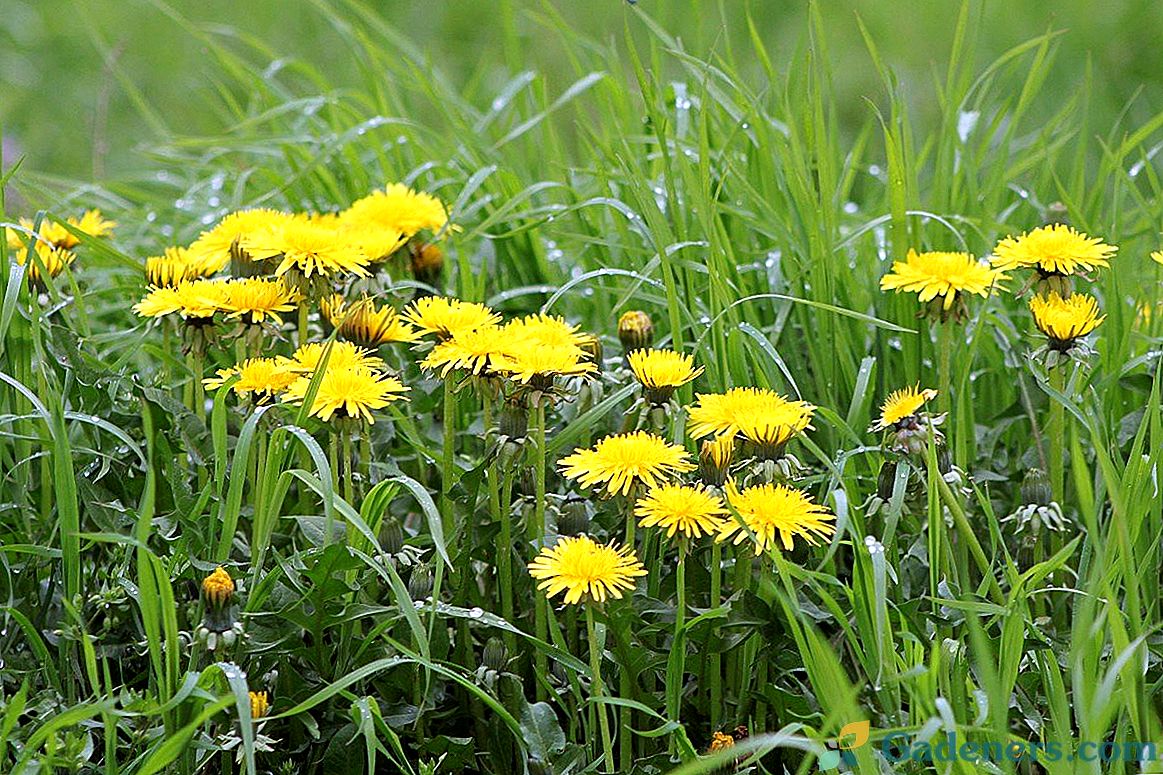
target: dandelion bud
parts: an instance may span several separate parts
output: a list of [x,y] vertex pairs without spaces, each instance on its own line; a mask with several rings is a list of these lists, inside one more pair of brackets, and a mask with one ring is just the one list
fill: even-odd
[[575,536],[580,535],[588,532],[590,525],[590,517],[589,510],[586,500],[579,498],[571,498],[562,505],[558,525],[558,531],[560,535]]
[[1023,479],[1020,490],[1022,501],[1027,504],[1048,505],[1052,500],[1052,494],[1048,478],[1045,472],[1037,468],[1030,468]]
[[897,461],[893,460],[886,460],[882,465],[878,474],[877,491],[877,496],[884,501],[890,500],[894,491],[898,467]]
[[699,463],[699,476],[706,485],[721,487],[727,480],[734,453],[734,437],[720,436],[703,442],[700,450]]
[[235,590],[235,585],[229,573],[220,566],[205,578],[202,584],[202,592],[209,605],[215,608],[221,608],[230,602]]
[[1043,217],[1046,225],[1062,224],[1063,225],[1070,225],[1069,215],[1068,210],[1064,203],[1056,201],[1049,204],[1045,209]]
[[379,539],[382,549],[386,554],[394,556],[400,553],[404,547],[404,535],[401,523],[396,518],[388,518],[384,523],[379,533]]
[[410,248],[411,268],[414,279],[418,282],[437,287],[440,283],[444,262],[444,254],[442,249],[435,244],[427,243],[416,243]]
[[499,429],[502,436],[510,440],[519,441],[526,437],[528,426],[528,408],[521,399],[514,400],[510,399],[505,402],[500,415],[499,424]]
[[508,653],[503,641],[499,638],[494,636],[489,638],[485,646],[482,656],[482,662],[487,669],[497,672],[502,672],[508,664]]
[[251,691],[249,694],[251,713],[251,718],[256,721],[262,718],[268,714],[270,705],[267,691],[258,691],[260,692]]
[[425,565],[420,565],[415,567],[410,575],[407,587],[409,595],[413,601],[423,601],[428,599],[431,595],[433,588],[433,579],[431,570]]
[[720,732],[715,732],[708,748],[708,753],[712,754],[720,752],[735,746],[735,740],[732,735]]
[[618,327],[618,335],[624,349],[628,353],[634,350],[650,347],[654,340],[654,331],[652,322],[648,314],[642,311],[635,310],[624,313],[619,320]]

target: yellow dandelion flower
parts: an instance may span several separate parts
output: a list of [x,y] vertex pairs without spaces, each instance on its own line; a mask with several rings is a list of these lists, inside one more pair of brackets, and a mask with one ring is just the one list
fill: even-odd
[[[327,362],[327,369],[342,369],[357,367],[372,370],[382,370],[385,366],[384,361],[367,350],[346,342],[333,342]],[[292,355],[290,367],[299,372],[314,372],[321,362],[327,343],[308,343],[298,348]]]
[[437,245],[430,243],[414,243],[410,249],[410,268],[414,277],[418,282],[433,286],[439,284],[444,264],[444,251]]
[[1163,265],[1163,250],[1150,253],[1150,258],[1155,262],[1159,264]]
[[349,241],[341,231],[303,219],[290,219],[256,235],[247,245],[247,251],[254,260],[281,260],[273,273],[282,276],[293,270],[308,278],[315,276],[329,277],[344,272],[363,277],[370,275],[367,268],[371,260],[364,251]]
[[203,379],[203,383],[208,389],[215,390],[221,387],[233,376],[238,375],[239,379],[233,385],[231,389],[237,395],[253,395],[258,399],[270,398],[285,391],[291,384],[301,377],[301,373],[292,368],[292,362],[284,358],[255,358],[230,368],[218,370],[216,377]]
[[719,532],[728,513],[721,499],[706,488],[700,485],[664,484],[651,490],[637,501],[634,512],[641,526],[665,528],[668,539],[679,533],[685,538],[694,539]]
[[168,247],[161,256],[148,257],[145,261],[145,273],[147,285],[154,287],[172,287],[184,282],[207,277],[215,272],[203,262],[195,259],[193,255],[186,247]]
[[235,256],[248,260],[251,258],[249,250],[256,237],[294,219],[294,215],[271,209],[257,208],[237,211],[226,215],[211,229],[204,232],[188,247],[193,260],[200,263],[212,273],[224,269]]
[[736,520],[726,520],[717,538],[721,542],[734,536],[733,543],[737,545],[753,537],[757,557],[775,544],[777,532],[784,550],[793,549],[793,537],[798,536],[815,546],[817,538],[826,538],[832,535],[835,529],[830,523],[835,517],[800,490],[781,484],[764,484],[739,490],[731,483],[727,484],[727,499],[733,510],[737,512],[743,524]]
[[896,390],[889,395],[881,406],[881,415],[873,426],[873,431],[881,431],[886,430],[915,415],[929,401],[938,396],[938,391],[931,389],[920,389],[919,384],[914,386]]
[[713,735],[712,739],[707,751],[708,754],[715,754],[734,747],[736,743],[735,739],[729,734],[716,731]]
[[735,440],[733,436],[715,436],[701,443],[698,466],[699,476],[704,483],[717,487],[722,486],[729,477],[729,471],[734,455]]
[[227,313],[227,318],[240,318],[251,324],[259,324],[270,318],[275,324],[282,323],[278,313],[294,311],[300,298],[299,294],[280,280],[253,277],[227,281],[223,308]]
[[731,388],[723,394],[698,394],[695,405],[688,408],[689,419],[688,432],[695,439],[710,435],[733,437],[746,429],[757,443],[766,439],[771,432],[786,433],[784,440],[808,427],[816,407],[808,402],[790,400],[772,390],[750,387]]
[[624,313],[620,318],[618,324],[618,335],[625,351],[630,352],[636,349],[650,347],[654,339],[654,330],[652,321],[649,315],[643,311],[637,310],[632,310]]
[[202,592],[208,603],[215,608],[220,608],[229,603],[235,591],[235,585],[229,573],[223,567],[219,566],[202,581]]
[[439,370],[442,378],[447,377],[452,370],[463,370],[475,375],[491,374],[493,361],[509,353],[512,342],[505,334],[506,328],[498,326],[491,325],[475,329],[459,331],[447,340],[437,343],[420,364],[422,368],[434,371]]
[[694,465],[685,449],[645,430],[630,433],[608,436],[589,449],[579,449],[559,462],[563,475],[578,482],[588,489],[605,483],[608,494],[628,494],[633,486],[639,482],[650,488],[655,488],[678,473],[694,470]]
[[348,225],[341,222],[340,229],[347,239],[362,250],[374,262],[381,262],[390,257],[408,240],[400,232],[367,225]]
[[1118,247],[1105,244],[1100,238],[1092,238],[1064,224],[1055,224],[1034,229],[1017,237],[1007,236],[996,246],[992,263],[995,269],[1006,270],[1028,267],[1035,267],[1045,274],[1071,275],[1083,270],[1090,271],[1097,267],[1107,267]]
[[506,335],[514,342],[519,341],[554,347],[584,347],[591,339],[591,335],[580,331],[578,326],[567,323],[564,318],[541,313],[512,320],[505,325]]
[[[41,220],[40,230],[36,232],[37,241],[53,248],[71,250],[80,244],[80,239],[64,225],[46,217]],[[75,229],[93,237],[102,237],[110,235],[117,224],[103,218],[99,210],[88,210],[79,217],[68,217],[65,222]],[[22,218],[18,221],[22,229],[6,228],[6,239],[9,247],[15,250],[26,247],[29,234],[33,232],[35,221],[27,218]]]
[[173,287],[163,287],[151,289],[147,294],[133,309],[140,317],[159,317],[176,313],[187,319],[207,319],[223,309],[226,301],[226,283],[218,280],[196,280],[180,283]]
[[[339,368],[328,366],[319,381],[316,395],[308,414],[327,422],[334,416],[362,419],[371,424],[375,422],[371,410],[383,408],[393,401],[406,399],[402,394],[409,390],[398,379],[386,376],[364,367],[354,366]],[[283,398],[293,404],[302,405],[309,387],[310,377],[302,376],[290,385]]]
[[399,317],[395,309],[388,305],[377,307],[373,299],[365,296],[349,305],[338,295],[324,301],[322,311],[332,325],[338,328],[340,338],[366,348],[373,349],[392,342],[416,342],[420,335]]
[[536,387],[547,387],[555,377],[586,376],[598,370],[586,352],[576,347],[553,346],[527,342],[515,342],[507,352],[500,353],[491,359],[492,368],[512,380],[524,384],[530,384]]
[[266,716],[269,712],[270,706],[268,691],[250,691],[249,694],[251,718],[256,721]]
[[929,252],[919,253],[910,249],[904,262],[893,262],[892,271],[881,278],[880,286],[882,290],[904,291],[918,293],[920,303],[926,303],[939,296],[943,298],[942,308],[947,311],[951,309],[959,294],[975,294],[987,298],[995,284],[1006,278],[1000,270],[978,261],[975,257],[967,253],[943,252]]
[[395,183],[359,199],[340,215],[341,221],[348,226],[361,227],[375,227],[401,235],[403,241],[423,230],[441,231],[449,220],[444,205],[436,198],[424,192],[416,192],[403,184]]
[[1105,320],[1105,315],[1100,314],[1097,301],[1094,297],[1086,294],[1073,294],[1065,299],[1056,293],[1052,293],[1047,296],[1038,295],[1032,298],[1029,303],[1036,327],[1049,338],[1054,349],[1066,350],[1078,339],[1092,332]]
[[[111,235],[113,230],[118,224],[113,221],[105,219],[99,210],[91,209],[84,212],[80,218],[69,217],[66,222],[85,234],[95,237],[103,237]],[[61,243],[57,246],[69,248],[79,244],[79,240],[74,236],[70,234],[68,239],[71,240],[71,244]]]
[[550,598],[564,591],[564,603],[573,604],[591,601],[602,603],[608,598],[620,599],[625,591],[634,590],[636,578],[648,574],[630,547],[619,549],[615,544],[599,545],[586,535],[574,537],[561,537],[553,547],[545,547],[528,566],[529,574],[541,583],[537,585]]
[[407,307],[402,314],[403,318],[417,328],[421,334],[433,333],[444,340],[459,332],[499,324],[501,319],[499,315],[485,305],[447,297],[427,296],[417,300]]
[[[53,247],[49,244],[37,241],[35,245],[35,253],[50,278],[54,278],[60,275],[66,267],[70,266],[76,261],[76,254],[67,249]],[[28,260],[28,249],[22,249],[13,255],[19,265],[27,265],[27,274],[29,282],[35,285],[42,283],[42,275],[36,260]]]
[[670,350],[662,350],[641,348],[631,351],[627,356],[627,361],[631,370],[638,381],[643,387],[648,400],[656,404],[666,403],[677,388],[692,381],[704,371],[702,367],[695,367],[692,356]]

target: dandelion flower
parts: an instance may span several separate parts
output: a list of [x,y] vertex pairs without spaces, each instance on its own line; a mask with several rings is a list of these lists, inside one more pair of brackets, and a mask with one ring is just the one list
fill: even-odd
[[564,591],[564,604],[575,604],[590,601],[604,603],[607,598],[620,599],[624,592],[634,589],[636,578],[648,574],[630,547],[620,549],[613,544],[599,545],[586,535],[574,537],[561,537],[553,547],[543,548],[539,554],[528,566],[530,575],[540,582],[537,586],[551,598]]
[[133,309],[139,315],[145,317],[159,317],[177,313],[187,320],[202,320],[210,318],[217,312],[223,310],[226,300],[226,283],[215,280],[196,280],[180,283],[173,287],[153,288]]
[[787,434],[783,441],[808,427],[816,407],[810,403],[790,400],[772,390],[750,387],[731,388],[725,394],[698,394],[696,404],[688,408],[690,424],[687,431],[696,439],[711,435],[734,437],[745,429],[753,436],[752,441],[768,440],[773,435]]
[[491,325],[476,329],[460,331],[447,340],[437,343],[420,364],[422,368],[434,371],[439,370],[442,378],[447,377],[452,370],[463,370],[475,375],[490,374],[493,370],[492,365],[497,359],[507,355],[510,351],[511,340],[505,335],[506,329],[499,326]]
[[215,390],[223,386],[231,378],[238,374],[238,379],[230,389],[237,395],[252,395],[260,399],[270,398],[285,391],[291,384],[301,377],[300,373],[291,367],[291,361],[284,358],[255,358],[230,368],[218,370],[216,377],[206,378],[203,382],[208,389]]
[[835,517],[800,490],[781,484],[764,484],[739,490],[731,483],[727,484],[727,501],[742,520],[743,526],[736,520],[725,521],[717,540],[724,541],[734,536],[734,544],[739,544],[753,535],[756,556],[760,555],[776,543],[776,533],[785,551],[793,549],[793,537],[799,536],[814,546],[817,538],[826,538],[832,535],[835,529],[830,523]]
[[1100,315],[1097,301],[1094,297],[1086,294],[1073,294],[1065,299],[1053,292],[1047,296],[1037,295],[1030,300],[1030,307],[1036,327],[1049,338],[1052,347],[1057,350],[1064,351],[1070,348],[1076,340],[1095,330],[1105,319],[1105,315]]
[[247,245],[247,252],[256,260],[280,259],[274,274],[282,276],[293,270],[304,277],[330,277],[344,272],[363,277],[370,275],[367,268],[371,261],[364,251],[352,243],[337,229],[302,219],[289,219],[256,235]]
[[937,396],[938,392],[932,389],[921,389],[918,385],[899,389],[891,393],[882,404],[880,417],[873,426],[873,430],[878,431],[886,430],[917,414],[923,405]]
[[686,450],[644,430],[625,434],[608,436],[589,449],[578,449],[571,455],[561,460],[559,464],[565,477],[577,480],[583,487],[590,488],[604,483],[609,494],[628,494],[635,483],[640,482],[649,488],[654,488],[676,474],[695,469]]
[[[373,355],[367,350],[346,342],[333,342],[327,362],[327,369],[341,369],[353,367],[360,367],[371,370],[384,369],[384,361]],[[299,372],[311,372],[317,369],[322,360],[327,343],[308,343],[298,348],[291,357],[291,368]]]
[[208,603],[213,607],[220,608],[230,602],[235,590],[235,585],[229,573],[223,567],[219,566],[204,579],[202,585],[202,592]]
[[161,256],[148,257],[145,261],[145,274],[147,284],[152,287],[173,287],[183,282],[207,277],[217,271],[198,259],[186,248],[178,247],[168,247]]
[[432,333],[445,340],[458,332],[476,329],[500,323],[501,317],[485,305],[453,298],[429,296],[418,299],[406,308],[402,314],[403,318],[417,328],[422,335]]
[[644,527],[659,527],[665,529],[668,538],[672,538],[679,532],[684,538],[693,539],[719,532],[728,513],[721,499],[706,488],[699,485],[665,484],[651,490],[637,501],[634,512],[639,518],[639,524]]
[[270,706],[268,691],[250,691],[249,694],[251,718],[256,721],[264,717],[268,714]]
[[491,360],[492,368],[514,381],[538,388],[548,387],[555,377],[586,376],[596,371],[596,366],[589,358],[586,352],[576,347],[562,347],[525,342],[517,342],[508,352],[500,353]]
[[366,296],[348,305],[339,297],[333,297],[331,301],[323,305],[323,311],[333,326],[338,328],[340,338],[366,348],[373,349],[392,342],[413,342],[418,340],[420,334],[401,319],[395,309],[388,305],[377,307],[373,299]]
[[401,240],[406,240],[422,230],[441,231],[449,221],[444,205],[436,198],[427,193],[414,191],[404,184],[394,183],[381,190],[376,191],[354,202],[347,210],[340,214],[341,221],[348,226],[374,227],[401,235]]
[[638,381],[643,387],[647,399],[654,404],[662,404],[667,402],[677,388],[690,382],[703,372],[703,367],[695,367],[692,356],[670,350],[662,350],[641,348],[631,351],[627,356],[627,361],[631,370]]
[[[314,401],[308,413],[326,422],[334,416],[364,419],[370,424],[375,422],[371,410],[383,408],[393,401],[404,399],[403,393],[409,389],[397,379],[380,374],[365,367],[355,366],[335,368],[328,366],[319,381]],[[301,405],[305,399],[311,380],[309,376],[302,376],[290,385],[283,398],[292,404]]]
[[579,327],[566,322],[564,318],[543,314],[532,314],[513,320],[505,325],[505,333],[513,341],[521,341],[533,344],[555,347],[583,347],[592,337],[587,333],[579,331]]
[[1155,262],[1159,264],[1163,265],[1163,250],[1150,253],[1150,258]]
[[233,258],[252,259],[249,251],[256,237],[265,233],[295,218],[291,214],[271,209],[258,208],[237,211],[226,215],[211,229],[203,232],[188,248],[193,259],[209,269],[209,274],[225,268]]
[[414,279],[418,282],[432,286],[438,285],[444,266],[444,252],[439,246],[431,243],[414,243],[410,250],[410,266]]
[[381,262],[393,255],[407,240],[400,232],[364,225],[346,225],[341,222],[339,227],[345,236],[351,243],[359,248],[376,263]]
[[[57,248],[43,242],[35,242],[35,254],[51,279],[60,275],[67,266],[71,266],[76,259],[76,254],[66,248]],[[41,284],[42,280],[41,271],[35,259],[30,261],[27,249],[15,253],[15,259],[18,264],[27,266],[27,273],[29,282],[35,285]]]
[[729,479],[729,471],[734,455],[735,440],[733,436],[716,436],[702,442],[700,449],[698,468],[700,479],[706,484],[720,488]]
[[1100,267],[1107,267],[1118,247],[1105,244],[1100,238],[1092,238],[1064,224],[1054,224],[1034,229],[1017,237],[1008,236],[1000,241],[994,252],[993,265],[995,269],[1008,270],[1032,266],[1045,274],[1070,275]]
[[[53,248],[71,250],[80,244],[80,239],[62,223],[44,217],[36,234],[37,242]],[[117,225],[116,222],[106,220],[98,210],[88,210],[80,217],[68,217],[65,222],[74,229],[93,237],[107,237]],[[6,228],[6,238],[9,247],[16,250],[26,247],[29,235],[33,232],[35,221],[22,217],[19,222],[22,229]]]
[[282,323],[278,313],[293,311],[301,296],[280,280],[252,277],[227,281],[223,307],[227,312],[227,318],[240,318],[252,324],[259,324],[270,318],[275,324]]
[[967,253],[943,252],[927,252],[919,253],[910,249],[904,261],[893,262],[892,271],[881,278],[880,286],[882,290],[904,291],[917,293],[921,303],[927,303],[939,296],[943,299],[941,306],[943,311],[949,311],[960,294],[975,294],[986,298],[995,284],[1006,278],[999,268],[993,268]]

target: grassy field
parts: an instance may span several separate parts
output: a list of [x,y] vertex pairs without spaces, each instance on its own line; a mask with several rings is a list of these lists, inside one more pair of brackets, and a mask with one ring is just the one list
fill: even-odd
[[[806,773],[838,766],[856,772],[1161,773],[1160,541],[1163,537],[1160,267],[1163,122],[1159,12],[1149,3],[1059,3],[1052,18],[1031,5],[941,4],[945,12],[907,13],[886,4],[637,3],[387,5],[317,1],[295,13],[265,2],[235,19],[228,4],[14,3],[0,60],[14,87],[2,110],[6,136],[27,156],[7,180],[3,222],[17,229],[0,258],[0,772]],[[332,291],[400,310],[422,329],[428,294],[484,303],[506,323],[544,311],[579,328],[553,331],[555,367],[520,382],[521,322],[496,333],[485,371],[434,368],[440,330],[380,346],[365,378],[407,387],[407,402],[380,397],[367,420],[311,411],[334,394],[342,342],[369,338],[333,309]],[[189,244],[232,212],[258,207],[315,215],[238,243],[216,274],[276,272],[298,291],[278,322],[244,323],[223,300],[202,314],[145,316],[132,308],[149,293],[146,258]],[[1068,278],[1017,268],[947,321],[910,292],[882,291],[881,280],[912,250],[992,255],[1003,238],[1060,221],[1119,248],[1108,263]],[[712,537],[671,540],[633,514],[642,483],[616,495],[578,481],[577,451],[639,429],[690,457],[663,478],[710,482],[728,498]],[[346,268],[309,283],[268,234],[355,228],[352,203],[396,181],[439,198],[454,228],[429,220],[393,256],[373,265],[343,252]],[[777,444],[737,443],[723,483],[697,435],[701,397],[751,385],[812,404],[811,422]],[[579,534],[633,550],[644,571],[617,600],[547,598],[527,567],[541,552]],[[757,531],[739,489],[788,485],[828,511],[828,529],[754,549]],[[635,310],[652,319],[653,347],[689,354],[702,372],[654,407],[624,354],[637,335],[618,321]],[[1035,326],[1029,299],[1064,285],[1093,296],[1106,319],[1062,357]],[[251,357],[291,359],[305,342],[323,343],[327,362],[298,361],[290,395],[260,403],[210,379]],[[29,253],[30,233],[93,208],[118,223],[108,237],[89,227],[56,230],[69,254]],[[915,385],[939,391],[924,404],[874,430],[890,392]],[[999,753],[988,761],[926,761],[921,749],[950,739]]]

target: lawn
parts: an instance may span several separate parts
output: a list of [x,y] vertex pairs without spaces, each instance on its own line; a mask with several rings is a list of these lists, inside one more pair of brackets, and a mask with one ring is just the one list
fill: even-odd
[[6,8],[0,66],[7,78],[0,270],[0,772],[457,773],[1161,772],[1163,384],[1161,370],[1163,71],[1163,15],[1148,2],[1039,5],[838,3],[262,2],[240,15],[228,3],[49,2]]

